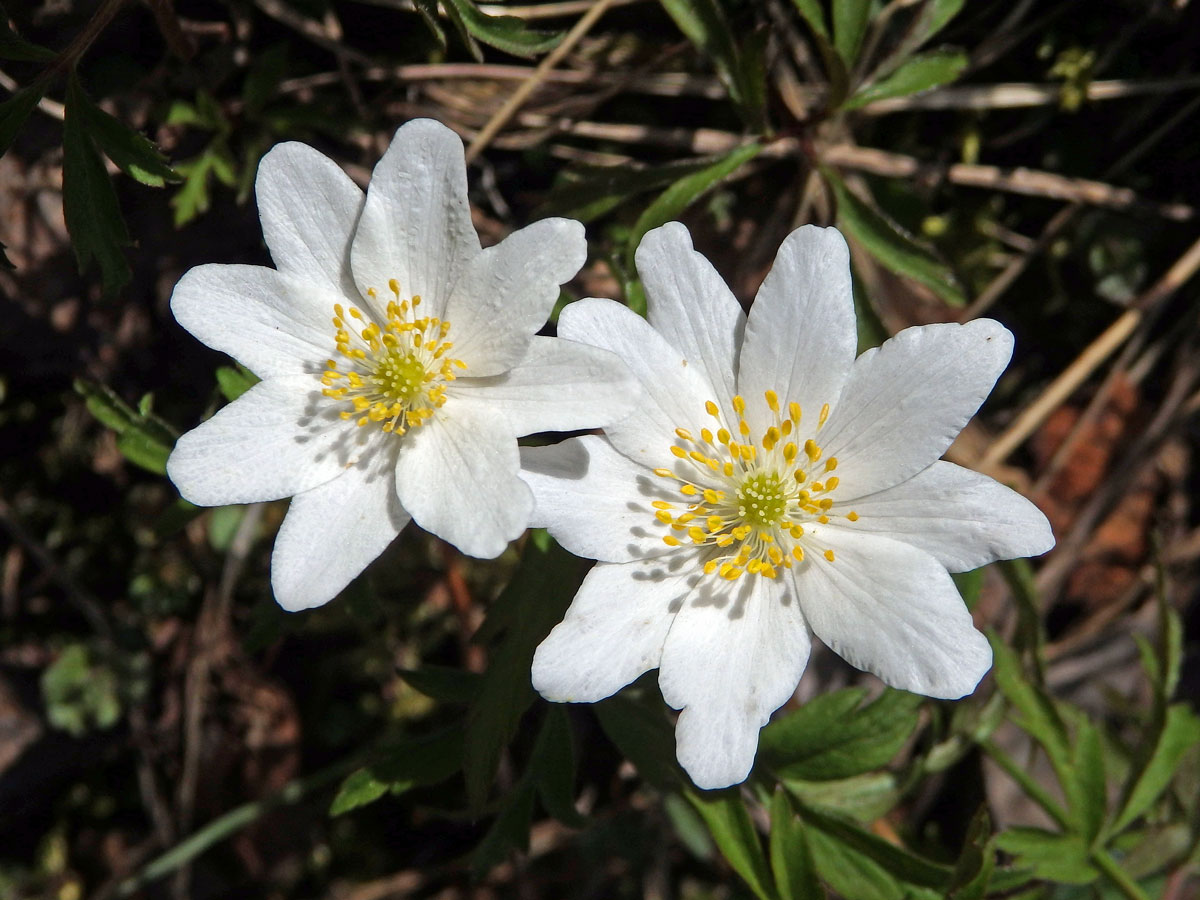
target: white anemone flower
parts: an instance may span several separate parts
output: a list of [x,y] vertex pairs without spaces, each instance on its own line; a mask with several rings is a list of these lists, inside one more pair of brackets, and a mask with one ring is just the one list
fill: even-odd
[[992,663],[989,643],[975,627],[950,575],[999,559],[1044,553],[1054,542],[1047,520],[1032,503],[992,479],[938,459],[988,395],[1012,355],[1012,334],[992,319],[909,328],[855,360],[856,332],[847,246],[837,230],[806,226],[787,237],[747,316],[681,224],[671,223],[647,234],[635,258],[647,295],[648,322],[613,301],[588,299],[566,307],[558,333],[615,352],[627,362],[645,393],[634,413],[598,435],[522,451],[523,476],[536,494],[535,524],[546,527],[568,551],[597,560],[562,621],[538,648],[532,666],[533,685],[548,700],[598,702],[656,666],[663,697],[679,714],[676,730],[678,759],[698,786],[712,790],[743,781],[753,765],[759,730],[792,695],[807,663],[813,633],[845,659],[892,686],[939,698],[957,698],[972,692]]
[[559,285],[575,276],[587,256],[583,225],[561,218],[541,220],[482,250],[471,220],[462,142],[451,130],[433,120],[415,120],[402,126],[376,167],[365,195],[333,161],[303,143],[284,143],[269,151],[259,166],[256,191],[264,237],[277,269],[245,265],[204,265],[188,271],[175,288],[170,304],[179,323],[207,345],[231,355],[263,380],[177,442],[167,472],[186,499],[204,506],[293,498],[272,552],[272,584],[277,601],[289,611],[317,606],[331,599],[388,546],[410,519],[474,557],[494,558],[526,527],[533,496],[519,477],[518,436],[546,430],[574,430],[602,425],[628,412],[631,381],[619,358],[596,347],[536,335],[559,296]]

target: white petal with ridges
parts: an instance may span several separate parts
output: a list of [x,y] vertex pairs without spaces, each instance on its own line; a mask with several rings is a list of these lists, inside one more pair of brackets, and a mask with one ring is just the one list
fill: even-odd
[[649,322],[670,345],[684,354],[692,365],[699,365],[717,391],[719,404],[728,405],[734,393],[737,356],[746,319],[739,303],[707,258],[694,249],[688,228],[679,222],[671,222],[645,234],[635,254],[637,268],[645,289]]
[[608,438],[620,452],[649,467],[670,465],[674,460],[669,449],[676,440],[675,429],[679,427],[695,429],[711,422],[704,412],[704,403],[717,395],[698,366],[688,365],[687,358],[677,349],[670,346],[645,320],[622,305],[610,300],[590,298],[570,304],[561,313],[558,332],[562,337],[611,351],[623,361],[642,388],[633,413],[604,429]]
[[522,361],[534,334],[545,324],[560,294],[560,285],[573,278],[586,260],[587,246],[582,224],[573,220],[550,217],[515,232],[496,245],[483,250],[465,265],[446,304],[444,318],[452,324],[449,336],[454,345],[452,355],[468,363],[468,376],[498,375]]
[[525,529],[534,502],[529,487],[518,478],[519,460],[515,436],[500,413],[448,403],[439,414],[424,425],[410,430],[405,436],[396,470],[396,489],[402,505],[422,528],[442,538],[470,556],[494,559]]
[[790,571],[804,615],[815,634],[852,665],[875,674],[890,686],[938,698],[956,699],[972,692],[991,665],[991,648],[974,623],[946,569],[927,552],[896,540],[856,530],[851,526],[823,528],[813,536],[816,543],[835,552],[833,563],[811,549],[804,564]]
[[[564,619],[536,649],[532,666],[532,686],[547,699],[559,702],[594,702],[608,697],[659,663],[662,647],[676,612],[690,591],[687,575],[695,567],[681,564],[673,571],[659,561],[618,564],[599,563],[590,571],[576,595]],[[672,562],[685,563],[681,556]]]
[[747,399],[747,418],[757,435],[772,423],[762,393],[774,390],[782,403],[793,402],[800,404],[805,423],[815,423],[823,403],[836,404],[854,362],[857,341],[848,247],[837,229],[806,225],[792,232],[783,242],[749,312],[738,377],[738,391]]
[[856,360],[842,397],[818,439],[826,457],[838,458],[839,501],[873,493],[906,480],[938,459],[987,397],[1011,357],[1014,337],[998,321],[980,318],[964,325],[940,324],[907,328],[877,349],[869,350]]
[[279,270],[300,281],[318,285],[323,289],[348,297],[357,296],[350,268],[350,246],[364,197],[363,193],[335,162],[304,143],[288,142],[277,145],[262,158],[258,169],[255,190],[264,239]]
[[670,529],[655,518],[654,500],[677,501],[677,494],[666,491],[664,480],[615,451],[603,438],[588,435],[549,446],[521,448],[521,477],[534,493],[534,509],[529,526],[546,528],[565,549],[580,557],[609,562],[625,562],[674,552],[661,539]]
[[632,411],[638,386],[620,359],[607,351],[563,339],[535,336],[522,360],[502,375],[486,378],[460,378],[447,389],[457,401],[472,406],[482,405],[503,415],[517,436],[547,431],[568,431],[602,427],[620,419]]
[[343,298],[316,285],[303,285],[273,269],[258,266],[209,264],[190,269],[176,285],[169,304],[178,322],[203,343],[232,357],[262,378],[320,371],[334,348],[333,306]]
[[355,429],[339,418],[334,404],[319,393],[320,383],[311,375],[277,377],[259,383],[204,423],[180,437],[167,463],[167,473],[185,499],[202,506],[237,504],[277,499],[306,491],[332,480],[347,468],[370,456],[383,434],[373,429]]
[[680,762],[699,788],[717,789],[741,782],[749,775],[757,748],[759,730],[792,695],[807,664],[810,648],[808,630],[787,581],[745,576],[733,584],[711,576],[703,579],[676,617],[663,649],[659,680],[665,702],[682,710],[676,726],[677,754]]
[[453,131],[431,119],[415,119],[398,128],[393,141],[374,169],[351,251],[353,273],[360,292],[365,296],[367,288],[374,288],[383,300],[389,299],[388,281],[396,278],[404,298],[421,295],[425,315],[441,316],[454,281],[469,261],[480,251],[479,241],[471,221],[462,141]]
[[320,606],[332,599],[387,547],[409,520],[394,490],[394,448],[387,448],[365,463],[350,467],[332,481],[294,496],[275,542],[271,565],[271,581],[276,600],[285,610],[294,611]]
[[845,504],[835,505],[834,512],[855,511],[861,518],[851,527],[902,541],[926,551],[952,572],[967,571],[997,560],[1042,555],[1054,546],[1055,540],[1045,515],[1029,500],[991,478],[941,460],[901,484]]

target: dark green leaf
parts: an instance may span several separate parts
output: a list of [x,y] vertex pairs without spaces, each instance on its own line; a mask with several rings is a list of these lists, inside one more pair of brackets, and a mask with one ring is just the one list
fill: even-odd
[[[32,42],[22,36],[10,27],[10,18],[6,10],[0,5],[0,58],[20,62],[49,62],[57,56],[53,50]],[[0,156],[4,151],[0,150]]]
[[39,81],[16,92],[7,100],[0,104],[0,156],[6,153],[30,114],[42,97],[45,89],[44,82]]
[[415,670],[400,669],[398,674],[415,689],[426,696],[443,702],[460,704],[472,702],[479,693],[483,679],[479,674],[456,667],[432,665],[427,665]]
[[700,171],[687,175],[675,182],[653,201],[639,217],[634,226],[627,243],[627,259],[633,260],[636,249],[647,232],[677,218],[685,209],[759,153],[761,149],[760,144],[748,144],[736,149]]
[[686,780],[677,764],[673,731],[661,709],[651,709],[646,705],[621,695],[603,701],[593,707],[604,731],[622,753],[635,767],[643,779],[661,790],[667,790]]
[[513,55],[529,58],[553,49],[562,40],[563,32],[544,32],[528,29],[524,20],[516,17],[485,15],[469,0],[450,0],[445,5],[448,14],[452,6],[454,12],[453,16],[471,36],[486,44]]
[[509,624],[493,653],[479,693],[468,712],[464,767],[468,796],[474,809],[481,809],[495,776],[502,751],[515,734],[521,718],[534,699],[529,673],[534,650],[563,615],[586,569],[587,565],[554,544],[542,551],[531,541],[526,546],[520,567],[488,614],[502,616]]
[[848,817],[863,823],[872,822],[885,815],[896,806],[904,791],[904,786],[891,771],[874,771],[846,778],[816,781],[806,781],[792,778],[780,779],[787,790],[805,804]]
[[827,167],[821,170],[837,198],[839,225],[887,268],[896,273],[911,278],[927,287],[948,304],[959,306],[965,304],[965,299],[948,267],[934,259],[930,253],[919,246],[894,223],[847,188],[839,176]]
[[995,680],[1001,692],[1018,713],[1014,720],[1041,744],[1062,780],[1071,763],[1071,756],[1065,726],[1049,698],[1025,677],[1016,654],[995,634],[988,634],[993,650],[993,669]]
[[87,132],[86,99],[78,85],[78,80],[73,75],[69,81],[64,128],[63,196],[64,215],[81,272],[89,268],[94,261],[100,266],[105,294],[113,295],[130,280],[130,272],[122,248],[131,244],[120,210],[116,195],[101,158]]
[[739,790],[731,788],[720,791],[687,791],[686,796],[705,821],[715,842],[730,865],[761,900],[775,900],[777,895],[761,842]]
[[1183,704],[1176,704],[1168,708],[1163,726],[1155,736],[1152,749],[1144,764],[1134,767],[1131,780],[1124,793],[1124,798],[1111,829],[1114,834],[1121,832],[1150,807],[1165,790],[1176,774],[1176,768],[1188,750],[1200,743],[1200,718]]
[[853,68],[856,61],[869,20],[871,0],[833,0],[832,9],[834,44],[839,55],[848,69]]
[[458,771],[463,742],[463,731],[461,725],[457,724],[431,735],[404,739],[383,744],[374,751],[372,761],[346,778],[330,808],[330,814],[336,816],[355,808],[375,801],[386,793],[399,794],[417,787],[438,784]]
[[87,130],[100,149],[118,168],[141,183],[155,187],[162,187],[168,182],[179,182],[183,178],[166,164],[166,160],[149,140],[94,104],[80,89],[73,94],[73,102],[80,104],[73,108],[83,119]]
[[532,817],[535,792],[534,787],[528,780],[524,780],[506,796],[500,811],[485,835],[469,858],[473,876],[478,880],[494,867],[503,861],[512,850],[527,850]]
[[605,214],[640,193],[670,184],[685,175],[693,173],[712,163],[712,159],[702,160],[689,160],[642,168],[619,166],[606,167],[587,172],[575,181],[562,184],[556,187],[544,204],[537,209],[535,215],[542,217],[553,216],[565,216],[589,222]]
[[219,389],[228,402],[233,402],[261,380],[242,365],[238,364],[235,366],[221,366],[216,370],[215,375]]
[[1086,884],[1095,880],[1100,874],[1089,861],[1089,850],[1078,835],[1065,835],[1037,828],[1015,827],[998,834],[995,844],[1001,849],[1016,856],[1020,864],[1030,867],[1035,877],[1066,884]]
[[742,51],[734,39],[734,34],[718,0],[660,0],[661,4],[685,36],[704,54],[712,60],[718,74],[728,90],[731,98],[751,128],[761,131],[763,107],[753,82],[763,77],[762,66],[756,68],[753,62],[742,59]]
[[993,847],[990,818],[986,805],[981,805],[971,820],[960,856],[956,863],[947,895],[948,900],[984,900],[995,866],[995,853]]
[[[913,886],[944,891],[951,879],[952,870],[947,866],[924,859],[850,823],[805,806],[800,815],[810,827],[810,841],[813,833],[818,832],[835,840],[846,848],[872,862],[894,878]],[[814,844],[814,857],[819,863],[820,855]]]
[[251,118],[256,118],[277,93],[279,85],[286,73],[288,58],[288,43],[279,42],[256,54],[246,76],[242,93],[246,115]]
[[542,804],[549,813],[561,822],[572,827],[582,827],[585,821],[575,808],[575,788],[576,760],[569,720],[565,708],[559,704],[553,704],[548,710],[530,760],[530,767]]
[[1092,845],[1102,829],[1106,811],[1106,783],[1102,748],[1099,730],[1089,722],[1081,717],[1077,724],[1075,739],[1071,752],[1070,778],[1062,785],[1068,801],[1069,812],[1072,823],[1088,846]]
[[794,813],[785,793],[777,789],[772,797],[770,809],[769,857],[777,891],[782,900],[823,900],[824,894],[819,884],[803,826]]
[[338,816],[356,808],[370,804],[384,796],[388,791],[388,784],[378,779],[370,768],[362,768],[350,774],[342,783],[337,794],[331,804],[329,812],[330,816]]
[[130,461],[157,474],[164,474],[167,457],[174,445],[175,437],[162,421],[147,412],[136,411],[127,405],[108,387],[76,379],[75,391],[85,398],[87,409],[103,424],[118,434],[117,446]]
[[838,896],[858,900],[931,900],[938,896],[902,883],[867,856],[816,828],[806,828],[805,833],[815,867],[820,878],[829,885]]
[[953,579],[968,609],[973,610],[979,599],[984,579],[984,569],[980,568],[965,572],[951,574]]
[[437,42],[440,50],[445,51],[447,47],[446,37],[438,19],[438,0],[414,0],[414,7]]
[[922,34],[921,42],[927,41],[938,33],[958,14],[965,4],[965,0],[928,0],[921,14],[927,21]]
[[879,768],[889,762],[908,739],[918,723],[918,710],[922,698],[906,692],[887,690],[868,706],[856,709],[865,692],[857,687],[818,697],[800,709],[778,718],[763,729],[760,738],[760,756],[767,765],[782,778],[813,781],[844,778]]
[[953,82],[961,74],[968,64],[968,56],[960,51],[936,51],[911,57],[885,78],[861,88],[844,105],[843,109],[856,109],[874,101],[888,98],[905,96]]
[[803,18],[816,35],[825,40],[829,40],[829,34],[824,12],[819,0],[792,0]]

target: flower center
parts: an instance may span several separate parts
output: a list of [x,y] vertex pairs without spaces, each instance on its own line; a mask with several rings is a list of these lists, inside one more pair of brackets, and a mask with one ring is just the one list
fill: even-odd
[[[352,407],[339,413],[344,420],[355,419],[359,428],[377,422],[386,433],[404,434],[408,429],[424,425],[446,401],[446,384],[455,380],[458,370],[466,369],[466,363],[447,354],[454,344],[447,340],[451,324],[436,317],[421,317],[416,314],[422,298],[401,299],[399,283],[393,278],[388,285],[394,297],[386,306],[387,319],[383,326],[352,305],[347,312],[339,303],[334,306],[335,345],[345,370],[341,370],[336,359],[329,359],[321,378],[324,395]],[[378,295],[372,287],[366,293],[374,300]]]
[[657,520],[671,529],[662,539],[669,546],[681,546],[686,540],[705,549],[703,568],[706,574],[716,573],[731,582],[747,572],[776,579],[780,570],[804,561],[806,547],[819,551],[829,561],[834,562],[834,550],[820,547],[819,530],[835,516],[854,523],[859,516],[854,512],[835,513],[833,495],[839,483],[836,458],[822,459],[823,451],[815,439],[829,416],[829,404],[822,406],[812,438],[799,442],[802,411],[796,403],[789,403],[784,416],[776,393],[768,390],[764,395],[774,421],[756,442],[750,436],[751,428],[744,418],[745,401],[736,395],[732,404],[737,417],[733,428],[728,428],[715,402],[706,402],[706,413],[715,420],[716,432],[705,426],[697,436],[682,428],[675,429],[678,442],[669,449],[678,461],[674,468],[658,468],[655,474],[675,482],[683,502],[654,501]]

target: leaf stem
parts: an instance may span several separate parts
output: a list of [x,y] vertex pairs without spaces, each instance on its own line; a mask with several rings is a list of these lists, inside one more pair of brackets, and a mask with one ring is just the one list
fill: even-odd
[[1051,796],[1022,768],[994,743],[989,738],[980,742],[982,748],[1026,793],[1033,800],[1061,827],[1065,829],[1069,828],[1069,820],[1067,814]]
[[1148,896],[1104,848],[1097,848],[1092,851],[1092,860],[1128,900],[1149,900]]

